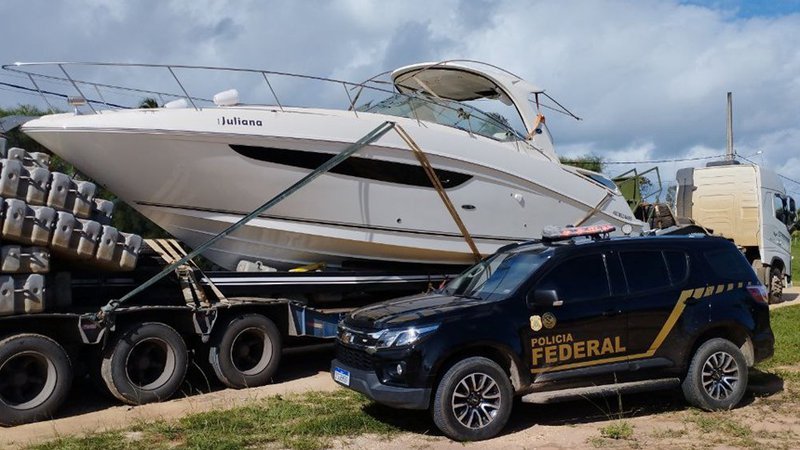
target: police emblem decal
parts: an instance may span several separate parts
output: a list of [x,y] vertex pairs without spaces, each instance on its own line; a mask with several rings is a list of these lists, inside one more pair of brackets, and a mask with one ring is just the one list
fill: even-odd
[[542,320],[542,319],[539,315],[535,315],[530,317],[530,326],[533,331],[539,331],[541,330],[543,325]]
[[543,314],[541,318],[543,326],[548,329],[550,329],[554,328],[557,322],[556,318],[552,313],[548,312],[544,314]]

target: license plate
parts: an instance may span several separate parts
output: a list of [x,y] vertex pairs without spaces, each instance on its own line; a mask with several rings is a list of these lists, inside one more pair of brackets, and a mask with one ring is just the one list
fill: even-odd
[[348,387],[350,383],[350,372],[346,370],[336,367],[334,370],[334,380]]

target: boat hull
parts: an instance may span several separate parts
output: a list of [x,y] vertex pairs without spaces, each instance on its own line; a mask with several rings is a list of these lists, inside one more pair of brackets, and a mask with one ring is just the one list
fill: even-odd
[[[609,223],[640,228],[621,196],[567,170],[521,144],[497,141],[440,125],[381,115],[320,110],[280,110],[251,108],[113,111],[87,116],[53,115],[28,123],[25,132],[101,184],[177,238],[195,248],[309,173],[316,163],[338,153],[387,119],[403,126],[425,152],[445,184],[447,192],[483,256],[511,242],[538,238],[544,225]],[[209,249],[204,255],[224,268],[234,269],[241,260],[258,261],[280,268],[323,262],[336,266],[350,262],[381,261],[465,265],[475,259],[435,190],[419,178],[421,169],[413,153],[395,132],[391,132],[359,151],[341,171],[325,174]],[[234,116],[234,125],[225,121]]]

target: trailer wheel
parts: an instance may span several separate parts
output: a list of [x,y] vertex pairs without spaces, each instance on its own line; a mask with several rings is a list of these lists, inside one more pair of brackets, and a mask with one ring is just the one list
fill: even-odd
[[209,362],[220,381],[228,387],[238,389],[263,385],[268,383],[277,369],[281,355],[281,335],[275,324],[265,316],[258,314],[248,314],[235,317],[226,324],[218,328],[212,339],[209,354]]
[[769,292],[768,303],[771,304],[775,304],[783,301],[782,296],[784,284],[784,275],[783,270],[773,266],[770,270],[769,275],[768,294]]
[[171,327],[161,323],[152,322],[136,324],[117,336],[105,349],[101,366],[101,377],[111,394],[124,403],[135,405],[168,399],[176,392],[183,382],[188,366],[188,353],[182,337]]
[[65,399],[71,387],[73,372],[68,355],[60,345],[50,338],[36,334],[20,334],[0,340],[0,424],[9,426],[52,417]]

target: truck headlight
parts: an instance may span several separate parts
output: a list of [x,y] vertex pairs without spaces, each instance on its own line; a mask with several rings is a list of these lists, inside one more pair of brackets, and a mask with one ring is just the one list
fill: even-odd
[[439,324],[434,324],[421,327],[413,327],[402,329],[393,330],[389,329],[380,332],[380,336],[375,346],[377,348],[401,347],[414,344],[424,337],[434,332],[439,326]]

